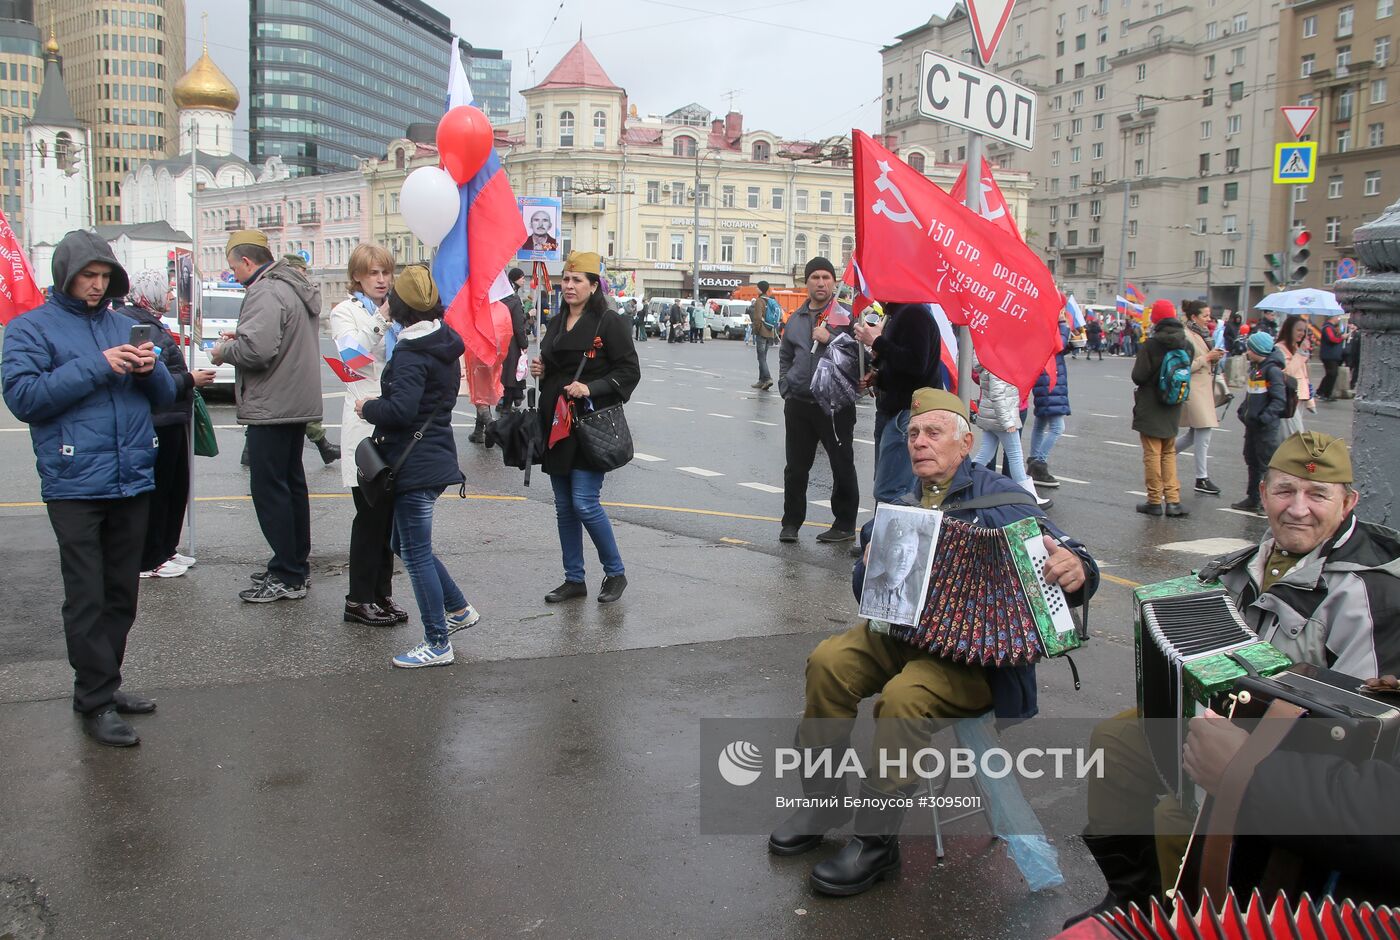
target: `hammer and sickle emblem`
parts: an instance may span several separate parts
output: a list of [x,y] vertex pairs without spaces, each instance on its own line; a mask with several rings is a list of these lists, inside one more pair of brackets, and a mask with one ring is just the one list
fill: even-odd
[[889,178],[891,167],[887,161],[880,161],[876,164],[882,172],[875,182],[876,189],[890,194],[899,204],[901,210],[895,211],[882,199],[877,200],[872,207],[872,212],[877,215],[884,215],[894,223],[909,223],[921,228],[921,223],[910,209],[906,200],[899,188]]
[[994,221],[1006,215],[1005,205],[992,209],[988,197],[994,186],[983,179],[979,184],[980,196],[980,214],[987,220]]

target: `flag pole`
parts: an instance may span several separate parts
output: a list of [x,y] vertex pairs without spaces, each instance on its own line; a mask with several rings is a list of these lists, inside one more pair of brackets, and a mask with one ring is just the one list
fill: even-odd
[[[975,132],[969,132],[965,173],[965,205],[975,213],[981,213],[981,166],[982,136]],[[966,325],[957,326],[958,354],[958,391],[960,399],[966,404],[972,399],[972,342],[970,328]]]

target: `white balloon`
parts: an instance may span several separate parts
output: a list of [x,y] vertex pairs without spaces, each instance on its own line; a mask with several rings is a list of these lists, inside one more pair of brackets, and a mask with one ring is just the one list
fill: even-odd
[[460,210],[459,188],[449,173],[437,167],[420,167],[407,176],[401,188],[400,211],[409,229],[425,244],[435,249],[456,224]]

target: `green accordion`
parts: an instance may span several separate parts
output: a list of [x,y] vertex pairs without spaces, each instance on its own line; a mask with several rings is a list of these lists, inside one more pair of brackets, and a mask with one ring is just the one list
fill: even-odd
[[1153,761],[1164,783],[1183,804],[1194,804],[1195,788],[1181,766],[1188,721],[1209,706],[1224,714],[1223,700],[1239,678],[1249,675],[1270,676],[1288,669],[1292,660],[1256,635],[1243,620],[1233,598],[1218,581],[1203,582],[1192,575],[1144,586],[1135,590],[1135,636],[1138,710]]

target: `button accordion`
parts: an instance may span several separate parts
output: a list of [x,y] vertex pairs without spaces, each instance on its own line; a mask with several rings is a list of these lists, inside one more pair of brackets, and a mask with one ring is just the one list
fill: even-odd
[[881,527],[881,514],[891,511],[937,517],[932,525],[919,526],[922,538],[933,532],[923,579],[923,601],[912,624],[893,623],[880,618],[878,609],[867,604],[872,577],[868,567],[860,613],[871,618],[869,628],[937,656],[962,663],[1000,667],[1025,665],[1077,649],[1082,643],[1062,588],[1045,580],[1043,570],[1048,556],[1038,519],[1028,517],[1001,528],[979,526],[953,519],[935,510],[879,506],[871,544],[872,559],[886,547],[877,544],[878,535],[895,529]]
[[1197,804],[1196,788],[1182,768],[1182,754],[1189,720],[1209,706],[1223,714],[1227,710],[1223,704],[1237,679],[1252,674],[1270,676],[1289,667],[1292,660],[1259,638],[1242,619],[1233,599],[1219,582],[1202,582],[1194,577],[1185,577],[1136,588],[1134,630],[1136,654],[1138,711],[1153,762],[1165,786],[1188,810]]

